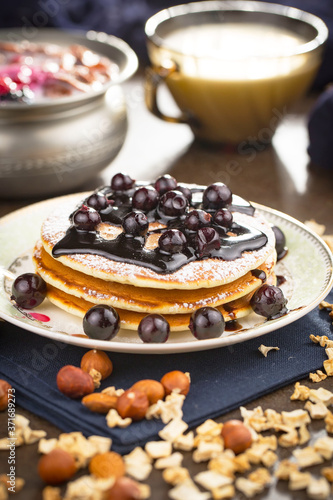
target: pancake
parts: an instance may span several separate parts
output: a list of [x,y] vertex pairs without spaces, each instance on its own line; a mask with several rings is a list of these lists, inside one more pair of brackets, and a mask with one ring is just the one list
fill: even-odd
[[181,314],[194,311],[200,307],[208,305],[215,307],[219,305],[233,301],[257,289],[264,280],[258,276],[262,270],[265,276],[269,277],[273,270],[275,263],[274,255],[269,257],[266,262],[259,266],[255,272],[253,270],[231,283],[210,288],[200,288],[187,290],[146,288],[103,280],[99,278],[91,277],[67,267],[53,258],[47,253],[39,241],[34,251],[33,259],[37,271],[47,283],[70,295],[76,296],[94,304],[105,304],[124,309],[146,313],[152,312],[163,314]]
[[[83,299],[68,294],[58,289],[48,285],[48,298],[53,304],[69,313],[83,318],[85,314],[94,304]],[[224,306],[222,305],[217,307],[223,315],[226,322],[242,318],[253,312],[249,302],[253,294],[253,292]],[[137,330],[139,323],[147,314],[115,308],[119,315],[121,327],[130,330]],[[174,332],[186,330],[190,321],[191,313],[186,314],[165,314],[163,315],[170,325],[170,330]],[[275,275],[272,274],[268,282],[273,285],[276,282]]]
[[[57,260],[67,267],[92,277],[101,279],[140,287],[189,290],[193,289],[214,287],[233,282],[250,271],[256,269],[271,257],[275,257],[275,237],[270,225],[257,211],[252,215],[234,211],[233,215],[235,223],[244,226],[249,226],[255,230],[260,231],[268,238],[266,244],[257,250],[243,252],[239,258],[232,260],[223,260],[215,258],[208,258],[190,262],[174,272],[170,273],[158,273],[147,267],[109,258],[91,253],[73,253],[57,256]],[[45,221],[42,226],[41,238],[44,249],[52,256],[52,252],[56,244],[65,236],[67,229],[71,226],[70,215],[84,197],[84,193],[72,197]],[[104,241],[108,240],[105,236]]]
[[[207,203],[204,186],[182,185],[192,196],[191,204],[180,190],[168,193],[167,199],[180,198],[185,203],[183,213],[173,206],[169,214],[164,195],[159,197],[158,204],[138,216],[143,217],[144,231],[140,233],[136,225],[134,233],[124,222],[128,215],[133,224],[133,197],[138,188],[148,186],[137,182],[132,187],[122,192],[105,186],[94,192],[95,196],[102,197],[104,205],[98,213],[87,208],[89,193],[73,195],[62,200],[62,205],[44,221],[41,230],[41,240],[34,246],[33,261],[37,272],[47,283],[49,300],[67,312],[82,317],[93,305],[104,304],[113,307],[118,311],[122,328],[135,330],[146,315],[152,313],[162,314],[169,323],[171,331],[180,331],[188,328],[192,313],[205,306],[215,307],[219,309],[227,322],[252,313],[250,301],[256,290],[264,283],[275,284],[274,268],[276,261],[275,236],[269,222],[246,201],[230,193],[228,201],[223,203],[231,219],[229,225],[224,225],[224,212],[219,221],[216,206],[212,209]],[[93,225],[81,226],[73,215],[77,210],[84,219],[89,212],[95,221]],[[176,249],[174,241],[170,240],[170,246],[164,248],[161,242],[165,236],[170,239],[175,233],[182,243]],[[199,220],[199,229],[188,223],[189,216],[199,217],[192,210],[198,210],[205,219]]]

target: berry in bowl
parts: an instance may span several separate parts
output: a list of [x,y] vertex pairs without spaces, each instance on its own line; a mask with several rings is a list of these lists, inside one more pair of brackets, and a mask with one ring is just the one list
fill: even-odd
[[0,50],[2,54],[0,61],[0,102],[1,106],[13,103],[31,104],[32,103],[84,94],[89,92],[102,90],[104,85],[117,78],[119,74],[119,67],[108,58],[97,53],[82,45],[75,44],[65,47],[56,44],[44,43],[36,43],[25,40],[19,43],[0,41]]

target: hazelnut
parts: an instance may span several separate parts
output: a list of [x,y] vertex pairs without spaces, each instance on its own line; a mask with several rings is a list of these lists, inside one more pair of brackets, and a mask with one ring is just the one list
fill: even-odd
[[163,399],[165,395],[165,391],[163,385],[159,382],[155,380],[148,379],[144,379],[137,382],[132,386],[131,390],[139,390],[145,393],[148,397],[149,405],[155,404],[159,400]]
[[169,396],[173,390],[178,389],[180,394],[187,395],[189,391],[190,387],[190,382],[189,378],[185,373],[181,371],[176,370],[167,373],[163,376],[160,382],[163,386],[165,390],[165,394]]
[[85,396],[82,400],[82,404],[87,407],[90,411],[104,414],[108,413],[110,409],[115,409],[117,405],[118,396],[111,396],[107,394],[103,393],[93,393]]
[[74,457],[67,452],[63,450],[59,449],[54,449],[49,453],[41,457],[38,464],[38,472],[43,481],[51,485],[56,485],[69,480],[76,472],[77,468],[75,462]]
[[116,408],[119,414],[123,419],[128,417],[135,421],[141,420],[145,417],[147,410],[149,406],[149,401],[147,396],[144,392],[137,390],[129,389],[122,394],[118,399]]
[[94,456],[91,460],[89,464],[89,472],[98,478],[108,478],[112,476],[118,478],[124,476],[125,472],[125,464],[123,458],[117,453],[112,451],[108,451],[110,452],[101,453]]
[[0,411],[2,411],[6,410],[8,406],[8,402],[9,390],[12,389],[12,386],[6,381],[2,379],[0,379]]
[[113,365],[110,359],[106,353],[100,350],[93,349],[85,353],[81,360],[81,368],[84,372],[89,373],[93,369],[97,371],[101,374],[103,380],[111,374],[113,370]]
[[221,433],[224,443],[225,448],[231,449],[236,454],[242,453],[251,446],[252,442],[252,436],[250,431],[240,420],[232,419],[223,424]]
[[137,483],[133,480],[128,477],[121,477],[116,480],[114,484],[106,493],[105,500],[137,500],[141,498],[140,490]]
[[67,365],[60,369],[57,375],[57,385],[60,392],[71,398],[79,398],[88,394],[92,393],[95,389],[93,380],[90,375],[79,368],[71,365]]

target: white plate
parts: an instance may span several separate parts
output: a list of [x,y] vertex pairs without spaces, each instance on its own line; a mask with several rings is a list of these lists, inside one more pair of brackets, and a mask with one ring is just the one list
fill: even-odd
[[[254,313],[241,320],[242,329],[236,332],[225,332],[220,338],[198,341],[191,335],[190,330],[171,334],[169,340],[163,344],[143,344],[135,331],[121,330],[113,341],[101,341],[73,336],[83,334],[82,320],[59,309],[45,300],[36,310],[26,311],[17,308],[9,300],[12,281],[6,270],[10,270],[15,276],[34,269],[31,260],[31,251],[39,235],[42,221],[61,201],[64,197],[49,200],[29,206],[0,219],[0,270],[1,274],[0,293],[0,316],[7,321],[37,334],[54,340],[89,348],[97,348],[117,352],[162,354],[205,350],[229,345],[255,338],[294,322],[315,308],[328,295],[333,283],[332,267],[333,268],[332,254],[322,239],[298,221],[284,214],[260,205],[255,205],[272,223],[280,227],[285,233],[289,250],[286,256],[277,266],[277,273],[287,278],[282,287],[288,299],[289,313],[275,320],[268,321]],[[79,200],[84,198],[83,193],[70,196]]]

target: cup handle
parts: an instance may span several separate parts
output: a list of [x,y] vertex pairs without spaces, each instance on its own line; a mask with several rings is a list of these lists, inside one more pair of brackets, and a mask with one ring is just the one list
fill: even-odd
[[189,116],[185,113],[181,113],[180,115],[175,117],[164,114],[159,108],[157,100],[157,93],[159,85],[165,81],[167,77],[173,73],[178,71],[177,67],[175,63],[171,63],[169,67],[158,66],[158,67],[146,67],[145,84],[145,102],[147,107],[154,115],[163,120],[168,122],[175,123],[189,124],[191,120]]

